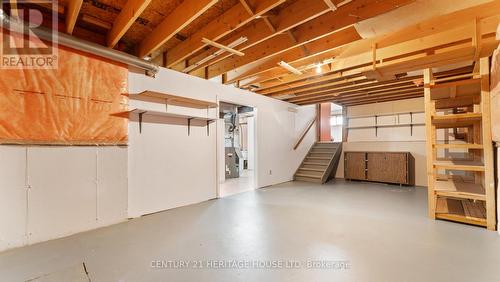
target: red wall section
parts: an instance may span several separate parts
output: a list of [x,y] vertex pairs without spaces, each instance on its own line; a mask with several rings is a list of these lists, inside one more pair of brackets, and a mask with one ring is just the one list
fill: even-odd
[[321,104],[320,105],[320,124],[320,141],[324,141],[329,142],[332,140],[331,133],[331,103],[323,103]]

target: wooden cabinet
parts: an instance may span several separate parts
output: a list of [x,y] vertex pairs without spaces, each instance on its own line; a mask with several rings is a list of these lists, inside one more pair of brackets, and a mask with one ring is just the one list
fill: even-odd
[[351,179],[366,180],[366,153],[358,152],[350,152],[345,154],[345,179]]
[[345,179],[354,180],[364,180],[378,182],[399,184],[410,185],[414,185],[414,157],[408,152],[345,152],[345,158],[344,156]]

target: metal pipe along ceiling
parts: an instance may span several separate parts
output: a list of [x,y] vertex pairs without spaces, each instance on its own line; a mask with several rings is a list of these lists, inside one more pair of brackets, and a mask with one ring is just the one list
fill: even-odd
[[[54,42],[55,41],[59,44],[81,51],[89,53],[119,62],[145,70],[147,74],[152,76],[159,71],[159,66],[151,62],[123,52],[112,49],[90,42],[76,38],[67,34],[57,32],[56,36],[57,40],[54,41],[53,31],[43,27],[31,28],[31,30],[41,39]],[[10,19],[9,17],[1,7],[0,10],[0,18],[2,21],[2,28],[9,27],[9,30],[14,31],[23,30],[23,25],[26,24]]]

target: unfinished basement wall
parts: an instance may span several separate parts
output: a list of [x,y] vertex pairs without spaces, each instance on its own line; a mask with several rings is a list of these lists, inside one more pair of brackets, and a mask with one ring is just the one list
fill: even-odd
[[[124,221],[127,217],[127,149],[119,146],[71,146],[75,144],[122,144],[127,134],[126,122],[107,119],[110,112],[120,108],[113,98],[120,98],[121,83],[126,83],[128,70],[124,67],[91,55],[60,47],[58,54],[61,64],[57,69],[44,71],[24,69],[0,70],[2,85],[0,92],[2,111],[2,143],[30,145],[0,145],[0,251],[58,238]],[[88,103],[89,97],[95,99],[94,104]],[[50,144],[50,146],[36,146],[30,144]],[[35,93],[44,95],[30,95],[25,93]],[[119,131],[115,137],[110,136]]]
[[[186,126],[143,123],[142,132],[139,132],[138,123],[132,122],[129,127],[129,217],[135,217],[216,198],[217,184],[217,154],[217,123],[210,124],[210,136],[205,127],[198,128],[192,127],[189,137]],[[155,78],[147,77],[143,73],[131,70],[129,76],[129,93],[136,93],[146,90],[152,90],[181,96],[210,101],[221,101],[256,108],[256,163],[257,187],[263,187],[293,180],[293,175],[314,140],[309,135],[298,150],[294,151],[293,146],[299,134],[314,112],[311,107],[297,109],[294,105],[221,84],[162,68]],[[168,106],[168,112],[204,116],[217,117],[216,110],[199,110]],[[147,102],[131,101],[130,108],[139,108],[164,111],[166,106]]]
[[[371,128],[349,129],[347,142],[343,142],[343,151],[407,151],[411,153],[415,159],[415,174],[417,186],[427,186],[426,167],[426,147],[425,126],[414,126],[412,133],[409,125],[402,127],[396,127],[378,128],[376,133],[376,128]],[[375,124],[375,118],[372,116],[389,114],[388,116],[378,117],[379,124],[386,124],[409,123],[410,115],[405,113],[413,112],[413,123],[424,123],[424,114],[419,112],[424,112],[424,102],[423,98],[412,99],[397,101],[348,107],[347,114],[349,118],[349,127],[356,127],[371,126]],[[344,162],[340,161],[336,176],[338,178],[344,178]]]
[[0,251],[58,238],[124,221],[127,217],[127,149],[115,146],[103,147],[18,146],[1,145],[0,150]]

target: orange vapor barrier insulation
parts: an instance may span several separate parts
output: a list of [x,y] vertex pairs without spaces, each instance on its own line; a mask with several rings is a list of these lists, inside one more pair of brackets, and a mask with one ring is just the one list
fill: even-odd
[[57,57],[58,67],[54,69],[41,70],[29,69],[0,69],[0,143],[74,145],[112,145],[127,144],[127,119],[110,116],[112,113],[127,111],[127,97],[123,94],[127,92],[128,72],[127,66],[71,49],[59,46]]

